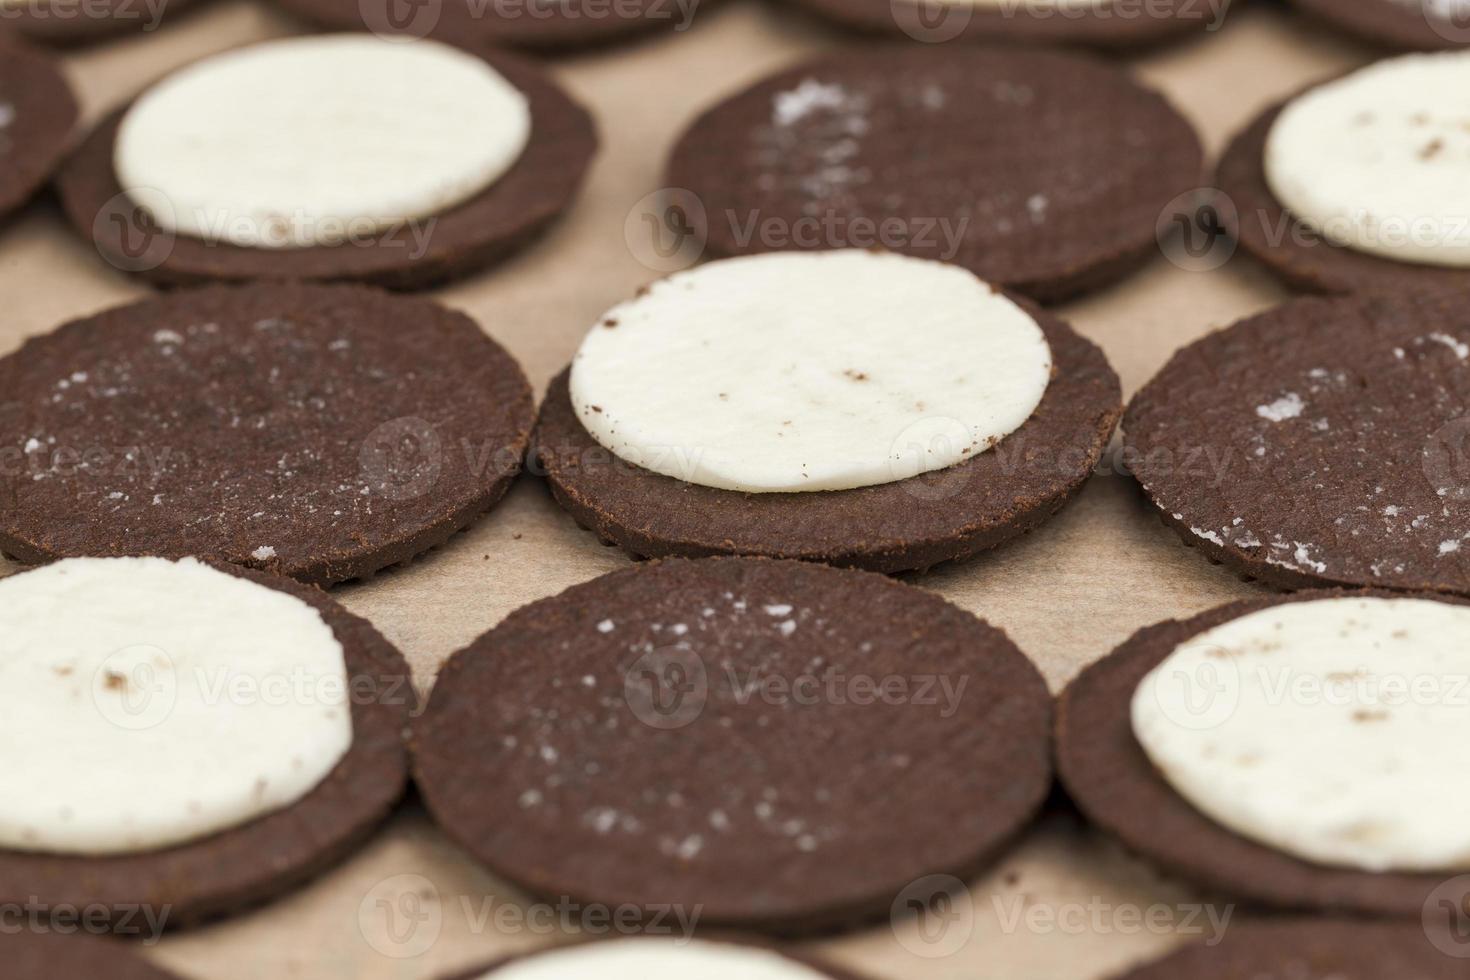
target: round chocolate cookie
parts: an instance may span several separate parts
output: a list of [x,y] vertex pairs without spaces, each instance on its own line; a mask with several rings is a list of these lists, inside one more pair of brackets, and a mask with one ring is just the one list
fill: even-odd
[[1008,41],[1085,45],[1109,49],[1141,47],[1215,26],[1225,18],[1226,10],[1190,0],[1083,2],[1070,4],[1053,0],[1024,0],[1008,3],[997,0],[937,0],[795,0],[826,20],[867,34],[903,36],[932,43],[956,40],[985,42]]
[[1271,907],[1397,917],[1417,916],[1449,874],[1379,873],[1315,864],[1240,836],[1200,812],[1165,780],[1140,745],[1131,725],[1130,704],[1142,680],[1180,645],[1206,631],[1246,615],[1278,605],[1349,595],[1389,596],[1393,593],[1317,591],[1247,600],[1220,607],[1183,621],[1167,621],[1141,630],[1106,657],[1085,669],[1063,694],[1058,705],[1056,744],[1059,775],[1072,800],[1094,824],[1149,861],[1207,888]]
[[447,663],[411,740],[418,786],[441,827],[477,859],[533,894],[641,910],[645,919],[676,927],[670,914],[698,914],[703,926],[798,932],[844,925],[887,913],[910,886],[929,875],[974,875],[1028,824],[1048,792],[1050,696],[1040,674],[1004,634],[934,595],[873,575],[796,562],[723,558],[663,561],[620,571],[521,609]]
[[1121,384],[1100,350],[1058,319],[1024,303],[1043,331],[1053,356],[1053,377],[1031,418],[992,449],[956,465],[895,482],[838,491],[745,493],[689,483],[625,462],[598,444],[579,420],[569,396],[567,371],[552,381],[532,438],[532,469],[547,478],[556,499],[580,524],[639,557],[745,554],[816,561],[888,573],[924,568],[991,549],[1044,523],[1082,488],[1108,444],[1120,414]]
[[82,45],[122,34],[155,32],[165,19],[176,17],[184,8],[194,5],[199,0],[8,0],[0,5],[0,31],[10,29],[21,35],[49,45],[64,46]]
[[317,610],[343,648],[354,732],[350,748],[327,779],[294,805],[217,834],[175,847],[128,854],[85,856],[0,850],[0,906],[39,909],[42,916],[67,908],[88,910],[120,935],[134,935],[204,922],[274,898],[327,870],[355,850],[388,815],[405,791],[409,765],[402,736],[416,702],[409,667],[402,657],[367,621],[352,615],[316,588],[256,571],[220,564],[221,570],[297,598]]
[[6,934],[6,975],[9,980],[55,980],[59,977],[106,977],[110,980],[179,980],[176,975],[153,965],[134,954],[128,945],[115,940],[38,928]]
[[1407,50],[1437,50],[1454,48],[1470,44],[1470,17],[1463,5],[1456,14],[1452,0],[1322,0],[1292,0],[1295,5],[1322,21],[1375,45]]
[[597,145],[592,118],[535,64],[481,47],[468,50],[484,59],[529,99],[532,122],[529,142],[511,169],[480,194],[440,215],[404,224],[361,240],[298,248],[249,247],[164,231],[123,189],[114,168],[114,150],[126,107],[104,120],[63,167],[56,182],[68,219],[111,265],[166,287],[206,282],[280,279],[366,282],[394,289],[421,289],[483,269],[529,244],[572,204]]
[[749,942],[692,940],[687,935],[674,938],[640,939],[629,937],[569,945],[500,960],[454,975],[450,980],[588,980],[610,976],[637,976],[645,980],[680,980],[703,975],[702,970],[716,970],[722,975],[739,975],[745,980],[862,980],[853,974],[800,955]]
[[1454,287],[1470,288],[1470,270],[1397,261],[1334,244],[1289,213],[1274,195],[1266,178],[1264,161],[1266,144],[1274,122],[1288,103],[1279,104],[1256,119],[1229,145],[1218,166],[1216,182],[1231,206],[1220,213],[1226,229],[1242,248],[1295,289],[1313,293],[1340,294],[1357,292]]
[[1286,918],[1231,924],[1215,944],[1203,942],[1189,945],[1162,959],[1129,972],[1117,980],[1172,980],[1184,976],[1201,980],[1237,980],[1244,977],[1291,977],[1297,980],[1446,980],[1464,977],[1464,961],[1433,944],[1418,924],[1373,922],[1354,919]]
[[1346,585],[1470,593],[1470,469],[1465,452],[1470,443],[1470,292],[1431,293],[1300,299],[1216,332],[1180,350],[1134,398],[1123,421],[1124,441],[1135,475],[1167,523],[1204,555],[1272,586]]
[[803,64],[772,77],[704,113],[678,142],[668,168],[667,185],[693,194],[687,218],[712,253],[724,256],[794,249],[879,248],[964,266],[985,280],[1051,303],[1109,284],[1141,265],[1157,251],[1156,228],[1161,214],[1178,195],[1199,185],[1203,153],[1191,127],[1163,97],[1138,85],[1121,70],[1085,56],[1039,50],[897,45],[868,47]]
[[79,110],[70,86],[57,65],[48,57],[0,34],[0,217],[7,215],[27,202],[49,178],[68,148]]
[[356,287],[284,284],[209,288],[148,300],[68,324],[0,361],[0,442],[7,465],[0,473],[0,548],[24,562],[74,556],[195,555],[255,566],[321,585],[364,576],[443,543],[497,503],[519,470],[535,413],[530,388],[517,363],[469,318],[425,300]]
[[535,51],[575,49],[610,43],[653,32],[687,29],[706,4],[692,0],[473,0],[418,0],[412,4],[399,0],[277,0],[286,10],[312,23],[334,30],[368,30],[381,35],[404,35],[434,38],[457,44],[510,46]]

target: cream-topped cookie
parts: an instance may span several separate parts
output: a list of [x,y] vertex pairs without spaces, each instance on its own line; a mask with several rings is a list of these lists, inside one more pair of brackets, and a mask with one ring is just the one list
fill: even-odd
[[118,131],[113,164],[120,184],[169,232],[240,246],[274,248],[343,245],[445,212],[484,191],[515,164],[529,141],[531,118],[527,98],[483,59],[436,41],[394,42],[367,34],[300,37],[260,44],[208,58],[166,78],[143,95],[126,114]]
[[4,753],[6,791],[0,795],[0,849],[82,855],[125,854],[170,847],[212,835],[291,806],[319,786],[351,748],[353,732],[343,648],[319,613],[300,599],[190,559],[69,559],[0,581],[0,687],[16,695],[0,716],[0,752]]
[[1238,618],[1192,637],[1145,677],[1132,698],[1132,728],[1145,753],[1169,784],[1197,809],[1233,832],[1311,862],[1375,872],[1452,872],[1470,869],[1470,791],[1459,774],[1465,741],[1470,738],[1470,607],[1418,598],[1344,597],[1285,603]]
[[574,409],[593,439],[625,461],[691,483],[734,491],[771,492],[842,490],[887,483],[954,465],[985,452],[1026,422],[1042,399],[1050,379],[1053,356],[1032,315],[966,269],[893,254],[847,250],[830,252],[776,253],[714,262],[656,283],[642,295],[609,311],[589,333],[573,363],[569,389]]
[[1470,268],[1470,52],[1412,55],[1383,61],[1309,91],[1286,105],[1273,125],[1266,144],[1264,166],[1271,191],[1286,209],[1333,243],[1387,259],[1434,266]]

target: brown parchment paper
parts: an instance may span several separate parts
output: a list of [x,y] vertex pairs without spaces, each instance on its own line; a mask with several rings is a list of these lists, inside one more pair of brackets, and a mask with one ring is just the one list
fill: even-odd
[[[597,315],[658,274],[640,263],[624,239],[625,220],[637,201],[658,188],[666,152],[686,121],[717,98],[843,38],[771,0],[729,0],[700,14],[692,30],[552,62],[555,73],[598,117],[603,147],[579,205],[551,235],[510,264],[435,294],[471,315],[519,358],[539,390],[566,362]],[[203,930],[170,934],[143,952],[187,977],[203,980],[286,980],[290,978],[422,980],[513,952],[567,941],[561,929],[522,917],[526,899],[470,864],[412,801],[354,859],[307,887],[264,908]],[[1209,934],[1211,925],[1179,907],[1202,899],[1132,860],[1065,813],[1053,813],[972,889],[942,941],[929,945],[884,926],[808,944],[808,948],[881,980],[1094,980],[1165,951],[1184,933]],[[1058,688],[1139,627],[1258,591],[1185,548],[1147,509],[1130,478],[1102,472],[1061,516],[1025,539],[973,562],[909,578],[1006,629]],[[371,619],[406,654],[426,690],[442,660],[517,607],[626,564],[628,559],[574,526],[535,479],[526,476],[488,519],[420,561],[335,592],[350,609]],[[1221,31],[1132,60],[1138,75],[1166,92],[1197,126],[1212,156],[1257,110],[1312,81],[1371,60],[1374,55],[1265,0],[1243,3]],[[1182,343],[1284,299],[1286,293],[1243,257],[1212,273],[1185,271],[1162,256],[1124,284],[1060,311],[1106,351],[1131,395]],[[146,290],[102,262],[62,221],[55,204],[43,199],[0,230],[0,354],[66,320],[144,295]],[[304,29],[258,0],[219,0],[153,34],[69,53],[64,60],[92,120],[175,66],[219,50]]]

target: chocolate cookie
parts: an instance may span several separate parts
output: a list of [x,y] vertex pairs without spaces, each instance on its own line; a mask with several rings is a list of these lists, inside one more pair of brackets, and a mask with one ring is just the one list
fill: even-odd
[[432,38],[465,45],[503,45],[538,51],[575,49],[616,42],[647,33],[687,29],[706,4],[689,0],[503,0],[416,0],[277,0],[286,10],[310,22],[334,30],[369,30],[383,35],[398,34]]
[[50,45],[67,46],[86,44],[117,35],[132,33],[150,33],[158,29],[166,18],[176,17],[184,8],[195,4],[199,0],[16,0],[12,6],[0,6],[0,30],[10,29],[19,34]]
[[1211,10],[1212,5],[1189,0],[1166,0],[1160,3],[1140,3],[1128,0],[1098,5],[1083,4],[1068,8],[1045,2],[998,3],[938,2],[925,3],[908,0],[796,0],[816,14],[832,22],[864,33],[905,36],[930,43],[954,40],[986,42],[1009,41],[1086,45],[1106,49],[1133,48],[1161,42],[1185,34],[1219,26],[1227,10]]
[[45,184],[67,150],[80,110],[69,85],[59,68],[49,57],[0,34],[0,217],[7,215],[27,202],[37,190]]
[[351,748],[326,781],[293,806],[213,836],[179,846],[142,853],[84,857],[0,850],[0,905],[48,910],[68,908],[91,909],[118,934],[194,925],[270,899],[318,875],[351,853],[387,816],[404,792],[409,767],[401,736],[416,702],[409,669],[401,655],[366,621],[349,613],[317,589],[271,575],[221,564],[218,568],[302,600],[317,610],[343,646],[352,705],[353,738]]
[[730,255],[786,250],[876,247],[965,266],[983,279],[1051,303],[1112,283],[1143,263],[1157,250],[1155,226],[1172,199],[1199,184],[1203,153],[1191,127],[1161,96],[1138,85],[1122,71],[1084,56],[1039,50],[877,46],[819,59],[773,76],[703,114],[679,140],[668,168],[667,185],[693,193],[688,220],[713,254]]
[[1456,48],[1470,43],[1470,21],[1462,10],[1457,16],[1450,13],[1452,5],[1441,0],[1293,0],[1296,6],[1327,23],[1374,45],[1409,50],[1435,50]]
[[1093,823],[1145,858],[1204,887],[1272,907],[1398,917],[1419,916],[1428,898],[1450,876],[1442,874],[1372,873],[1313,864],[1235,834],[1200,812],[1170,786],[1154,767],[1133,734],[1129,705],[1142,679],[1181,644],[1211,628],[1271,606],[1350,594],[1338,591],[1320,591],[1247,600],[1217,608],[1183,621],[1167,621],[1141,630],[1105,658],[1084,670],[1059,700],[1056,739],[1059,776],[1074,802]]
[[1025,303],[1044,333],[1053,355],[1054,375],[1037,409],[1022,426],[989,451],[957,465],[895,482],[841,491],[778,493],[743,493],[692,484],[633,465],[612,455],[591,437],[572,409],[566,371],[552,381],[532,438],[532,468],[547,479],[558,502],[584,526],[635,555],[646,557],[746,554],[817,561],[889,573],[926,567],[993,548],[1042,524],[1079,492],[1107,446],[1120,414],[1120,383],[1100,350],[1061,321]]
[[140,302],[66,325],[1,360],[0,444],[8,464],[0,474],[0,547],[21,561],[40,562],[62,557],[142,554],[213,557],[324,584],[364,576],[441,544],[494,506],[519,470],[535,412],[530,389],[516,362],[469,318],[426,300],[391,295],[360,287],[281,284],[208,288]]
[[1217,944],[1197,943],[1128,973],[1117,980],[1174,980],[1180,976],[1205,980],[1234,980],[1238,978],[1289,976],[1303,980],[1446,980],[1464,977],[1465,963],[1433,945],[1419,925],[1404,923],[1378,923],[1352,919],[1290,918],[1232,924]]
[[125,109],[105,119],[64,166],[56,183],[66,212],[74,227],[92,242],[107,262],[166,287],[218,280],[232,281],[281,279],[367,282],[395,289],[420,289],[484,269],[528,244],[571,205],[597,144],[592,118],[539,68],[524,60],[480,47],[472,49],[529,98],[532,120],[530,143],[512,168],[481,194],[441,215],[363,240],[338,245],[285,249],[245,247],[163,232],[123,190],[113,168],[114,146]]
[[134,954],[128,945],[117,941],[60,932],[38,930],[6,935],[6,975],[9,980],[54,980],[59,977],[106,977],[110,980],[178,980],[177,976],[151,964]]
[[1401,262],[1333,244],[1291,215],[1275,197],[1266,178],[1264,162],[1265,147],[1273,125],[1287,103],[1281,103],[1257,118],[1229,145],[1218,166],[1216,183],[1231,205],[1220,212],[1225,231],[1232,235],[1241,247],[1296,290],[1326,294],[1452,287],[1470,288],[1470,270]]
[[1123,421],[1124,439],[1134,473],[1166,522],[1208,557],[1272,586],[1369,585],[1398,589],[1470,593],[1469,539],[1470,481],[1464,452],[1470,435],[1470,293],[1443,292],[1298,300],[1209,335],[1182,350],[1135,396]]
[[536,895],[641,909],[646,920],[699,912],[699,925],[796,932],[841,925],[886,913],[908,886],[927,875],[974,875],[1029,822],[1048,792],[1050,699],[1040,674],[1002,633],[933,595],[874,575],[794,562],[738,558],[659,562],[623,570],[524,608],[446,663],[412,738],[417,783],[431,811],[448,834],[494,871]]

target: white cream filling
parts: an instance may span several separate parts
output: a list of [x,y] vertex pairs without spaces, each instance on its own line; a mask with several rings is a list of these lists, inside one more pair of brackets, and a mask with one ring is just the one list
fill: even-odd
[[211,57],[166,78],[143,95],[126,114],[117,135],[114,164],[119,182],[166,230],[191,237],[249,247],[280,248],[361,244],[377,234],[425,222],[479,194],[510,169],[528,145],[531,123],[528,99],[482,59],[436,41],[395,42],[364,34],[304,37],[263,43]]
[[1273,194],[1294,215],[1332,243],[1400,262],[1459,268],[1470,267],[1470,51],[1406,56],[1383,61],[1306,93],[1288,105],[1274,123],[1265,149],[1265,173]]
[[1053,358],[1041,329],[1030,315],[964,268],[894,254],[847,251],[778,253],[714,262],[656,283],[644,295],[610,310],[588,334],[573,362],[570,385],[572,405],[592,438],[624,460],[682,481],[723,489],[753,492],[842,490],[886,483],[955,465],[986,451],[1025,422],[1039,405],[1049,382]]
[[351,747],[352,726],[343,649],[318,612],[299,599],[186,559],[69,559],[0,581],[0,688],[13,698],[0,715],[0,755],[5,761],[5,792],[0,794],[0,849],[83,855],[123,854],[172,847],[240,825],[297,803],[329,775]]
[[826,980],[824,974],[768,950],[698,941],[686,942],[641,938],[594,943],[560,949],[525,959],[485,975],[485,980]]
[[1132,724],[1137,741],[1169,784],[1201,812],[1238,834],[1313,863],[1364,870],[1446,873],[1470,869],[1470,783],[1461,777],[1465,744],[1470,744],[1470,607],[1419,599],[1335,598],[1279,605],[1225,623],[1183,644],[1141,682],[1132,701]]

